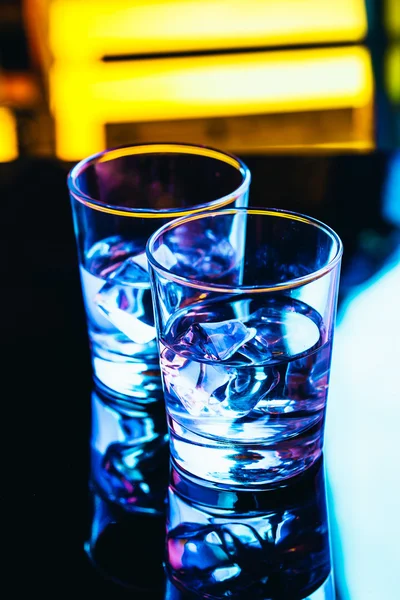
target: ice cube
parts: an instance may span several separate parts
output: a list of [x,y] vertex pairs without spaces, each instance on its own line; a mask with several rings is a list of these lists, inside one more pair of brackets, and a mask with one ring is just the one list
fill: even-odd
[[187,381],[184,381],[182,386],[178,382],[173,386],[173,390],[191,416],[200,416],[208,406],[209,394],[203,390],[187,386]]
[[177,251],[174,256],[175,256],[178,263],[186,266],[195,267],[200,263],[200,261],[204,259],[205,253],[201,248],[192,248],[185,249],[180,251]]
[[[161,362],[164,382],[166,391],[177,398],[191,415],[196,416],[218,415],[228,419],[236,419],[248,415],[258,403],[270,393],[279,382],[279,371],[272,366],[252,366],[248,365],[245,369],[219,363],[204,363],[197,360],[191,360],[165,347],[161,352]],[[179,350],[183,352],[185,346],[180,339]]]
[[155,339],[156,335],[148,274],[143,266],[143,253],[137,256],[128,258],[115,270],[110,274],[105,283],[93,300],[102,314],[119,330],[135,343],[140,344],[146,344]]
[[195,525],[191,523],[183,523],[169,532],[167,545],[169,562],[173,568],[181,572],[193,570],[197,577],[208,579],[210,582],[223,581],[236,578],[244,570],[249,568],[249,559],[257,557],[259,561],[263,559],[264,544],[256,529],[243,523],[228,523],[224,525]]
[[196,243],[195,248],[192,242],[187,239],[183,240],[177,239],[173,240],[175,249],[174,254],[177,264],[177,272],[190,278],[202,280],[206,276],[208,280],[214,280],[222,277],[231,272],[235,262],[235,250],[226,238],[219,239],[213,235],[209,235],[199,232],[196,236]]
[[187,343],[192,346],[198,345],[205,353],[205,358],[216,360],[228,360],[247,342],[255,336],[257,332],[255,328],[247,328],[239,319],[233,319],[221,322],[197,323],[191,325],[185,334],[181,338],[181,343]]
[[274,389],[279,382],[279,372],[272,367],[248,367],[245,369],[238,369],[230,368],[229,373],[230,377],[228,382],[224,387],[219,389],[214,392],[214,397],[220,399],[219,412],[226,417],[235,418],[240,418],[247,415],[262,402],[265,397]]
[[107,282],[114,282],[120,285],[133,285],[137,287],[142,287],[149,288],[149,277],[147,269],[147,262],[145,254],[141,253],[138,255],[129,257],[116,269],[107,277]]
[[86,261],[92,262],[96,259],[103,259],[106,261],[133,254],[137,250],[138,246],[137,242],[130,240],[126,240],[120,236],[111,236],[95,243],[86,254]]
[[113,331],[114,327],[110,321],[99,311],[97,306],[94,302],[94,299],[99,291],[104,285],[104,279],[100,277],[97,277],[81,266],[80,271],[82,284],[82,288],[85,305],[88,316],[92,324],[96,325],[98,329],[104,332],[109,331]]
[[241,568],[237,564],[224,567],[219,567],[214,569],[211,575],[211,579],[218,583],[231,580],[239,576],[241,572]]
[[223,238],[217,244],[215,248],[215,255],[226,258],[232,259],[235,255],[235,250],[232,245],[227,239]]
[[234,263],[235,252],[232,246],[226,239],[221,239],[207,250],[203,260],[199,265],[202,275],[206,275],[212,279],[221,277],[227,274],[231,269]]
[[176,257],[170,248],[166,244],[162,244],[153,251],[153,255],[156,261],[166,269],[171,270],[178,262]]
[[145,251],[141,253],[132,257],[131,258],[132,263],[138,265],[141,269],[141,270],[146,272],[147,274],[148,272],[148,263]]
[[176,361],[166,365],[163,359],[163,368],[164,380],[167,390],[178,398],[190,415],[199,416],[205,414],[216,414],[216,406],[219,402],[216,400],[212,402],[213,398],[213,394],[216,389],[223,387],[228,380],[229,376],[226,370],[220,366],[202,363],[186,360],[182,362],[182,358],[177,356]]
[[162,352],[162,368],[166,390],[178,398],[189,414],[196,416],[219,415],[229,419],[237,419],[245,416],[279,383],[279,372],[272,367],[249,367],[245,370],[188,360],[177,355],[172,360],[168,361],[168,348]]
[[[174,569],[181,570],[195,570],[199,576],[202,571],[205,576],[212,578],[212,570],[220,568],[239,567],[235,563],[231,561],[229,554],[223,540],[223,533],[222,528],[217,525],[205,526],[198,525],[197,528],[190,523],[183,523],[169,533],[167,545],[169,562]],[[236,568],[233,573],[236,574],[237,570]]]
[[[255,528],[240,522],[238,523],[229,523],[223,526],[224,537],[226,546],[232,548],[230,555],[234,552],[237,553],[238,548],[242,547],[261,550],[263,549],[263,540]],[[229,538],[235,543],[232,545]]]
[[177,260],[177,266],[174,270],[175,273],[193,279],[197,278],[201,279],[203,274],[202,265],[205,258],[205,253],[203,249],[199,248],[186,248],[183,250],[178,251],[174,254]]
[[103,280],[107,278],[122,265],[127,258],[136,256],[139,260],[139,265],[146,269],[145,265],[141,262],[139,257],[143,256],[143,242],[137,241],[127,240],[119,236],[113,236],[97,242],[89,249],[85,256],[84,267],[91,273]]
[[317,324],[307,316],[290,308],[270,306],[257,310],[249,319],[247,325],[256,329],[256,333],[253,337],[251,342],[244,347],[243,352],[255,357],[263,355],[268,358],[268,355],[275,359],[288,359],[309,350],[317,344],[320,338],[320,332]]

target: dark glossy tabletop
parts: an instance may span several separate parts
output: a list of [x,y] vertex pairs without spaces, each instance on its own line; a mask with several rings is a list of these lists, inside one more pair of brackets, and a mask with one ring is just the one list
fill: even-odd
[[[101,592],[111,598],[163,597],[163,519],[139,516],[129,523],[129,565],[137,590],[126,590],[101,576],[88,560],[83,548],[89,529],[93,505],[88,493],[91,377],[89,353],[66,178],[70,165],[53,159],[27,158],[0,165],[0,195],[2,203],[1,329],[2,339],[2,425],[3,461],[1,495],[3,561],[2,587],[54,596],[60,591],[85,592],[94,597]],[[398,448],[394,440],[400,414],[397,391],[388,378],[392,369],[396,372],[399,353],[400,322],[398,309],[400,250],[400,153],[382,150],[364,154],[336,154],[292,156],[242,156],[253,173],[250,204],[289,208],[322,219],[342,236],[344,247],[334,368],[327,422],[326,448],[327,482],[334,560],[339,589],[345,589],[347,576],[353,587],[365,569],[375,570],[369,586],[379,585],[395,565],[395,545],[390,542],[400,533],[393,515],[398,495]]]

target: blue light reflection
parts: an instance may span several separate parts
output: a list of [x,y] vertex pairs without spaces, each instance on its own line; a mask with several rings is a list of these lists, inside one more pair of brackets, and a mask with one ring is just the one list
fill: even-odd
[[[333,551],[337,585],[341,600],[397,600],[399,596],[398,574],[400,529],[399,508],[400,480],[400,448],[399,435],[400,413],[400,392],[397,377],[400,371],[400,247],[383,267],[371,280],[353,289],[341,309],[337,324],[326,425],[325,451]],[[384,218],[400,228],[400,152],[390,164],[384,193],[383,212]]]

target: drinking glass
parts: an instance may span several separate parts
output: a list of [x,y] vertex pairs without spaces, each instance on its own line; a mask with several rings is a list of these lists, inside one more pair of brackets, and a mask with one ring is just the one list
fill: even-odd
[[71,169],[68,180],[77,246],[83,297],[86,311],[93,372],[97,385],[121,397],[130,397],[143,404],[157,400],[161,390],[158,356],[145,248],[149,235],[172,218],[187,215],[192,212],[229,206],[246,206],[250,175],[249,170],[241,160],[224,152],[200,146],[177,144],[147,144],[111,149],[84,159]]
[[190,474],[213,483],[235,487],[260,487],[278,484],[309,467],[321,456],[342,248],[338,235],[326,225],[308,216],[274,209],[244,208],[229,208],[220,211],[197,214],[168,223],[150,237],[147,248],[158,338],[161,368],[169,431],[171,455],[179,467]]

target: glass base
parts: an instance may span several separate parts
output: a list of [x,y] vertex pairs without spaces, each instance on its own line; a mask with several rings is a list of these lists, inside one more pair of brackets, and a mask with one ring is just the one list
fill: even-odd
[[114,353],[102,351],[101,356],[98,354],[93,354],[92,361],[94,376],[97,383],[104,387],[108,393],[121,397],[132,397],[138,402],[145,404],[151,403],[159,400],[162,395],[162,388],[159,364],[158,360],[145,361],[141,359],[124,356]]
[[[331,573],[324,583],[314,592],[306,596],[297,596],[289,600],[336,600],[335,589],[333,576]],[[165,598],[169,600],[194,600],[200,597],[196,592],[191,592],[182,587],[175,579],[172,581],[167,577]],[[260,596],[252,595],[251,599],[254,600],[282,600],[286,597],[282,596],[277,597],[267,596],[262,592],[261,592]],[[231,596],[230,597],[236,600],[250,600],[249,593],[245,591],[243,595]],[[215,600],[223,600],[223,596],[212,596],[210,595],[206,598],[215,598]]]
[[183,427],[168,416],[170,444],[170,453],[177,466],[188,474],[208,483],[228,486],[241,489],[245,488],[260,489],[278,484],[290,478],[297,476],[314,464],[321,455],[323,442],[320,426],[311,428],[298,436],[270,446],[263,444],[234,443],[200,436]]

